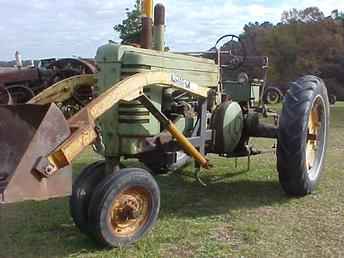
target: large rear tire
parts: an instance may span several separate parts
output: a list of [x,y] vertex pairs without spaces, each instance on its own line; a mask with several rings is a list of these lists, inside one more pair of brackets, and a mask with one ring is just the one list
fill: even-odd
[[92,228],[93,236],[98,240],[100,244],[110,247],[119,247],[131,244],[142,238],[146,233],[150,231],[153,226],[156,222],[158,216],[160,205],[160,190],[155,180],[151,174],[145,170],[138,168],[120,169],[116,174],[111,175],[104,179],[93,194],[89,209],[89,223]]
[[329,126],[329,102],[327,94],[327,90],[324,83],[320,78],[313,76],[305,76],[292,83],[285,98],[280,118],[277,153],[277,166],[281,185],[287,194],[297,196],[303,196],[312,192],[317,184],[324,165],[325,154],[327,146]]
[[88,210],[90,201],[93,193],[96,187],[105,177],[105,161],[98,161],[86,167],[77,178],[73,185],[72,194],[70,198],[70,213],[73,220],[76,225],[82,233],[86,234],[90,234],[88,219]]

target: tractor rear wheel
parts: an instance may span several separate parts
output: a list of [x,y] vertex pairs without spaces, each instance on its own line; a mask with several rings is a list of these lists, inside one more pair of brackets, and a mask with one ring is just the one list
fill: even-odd
[[0,105],[7,105],[12,104],[12,100],[11,96],[7,90],[3,87],[2,88],[0,84]]
[[93,236],[103,245],[111,247],[119,247],[131,244],[139,240],[152,228],[156,221],[158,216],[160,205],[160,191],[158,186],[152,175],[145,170],[138,168],[120,169],[116,174],[111,175],[104,179],[100,185],[98,185],[92,197],[89,209],[89,223],[92,228]]
[[98,161],[86,167],[77,178],[73,185],[72,194],[70,198],[70,212],[74,222],[81,232],[85,234],[89,234],[88,217],[88,210],[90,201],[93,193],[96,187],[105,177],[105,161]]
[[337,100],[337,99],[336,95],[329,95],[329,102],[331,105],[335,105]]
[[281,102],[283,98],[283,94],[281,90],[275,87],[270,87],[268,88],[267,88],[264,94],[264,101],[266,104],[270,104],[272,105],[277,104]]
[[329,103],[327,94],[327,90],[324,83],[321,79],[314,76],[304,76],[292,84],[285,98],[280,118],[279,129],[277,153],[277,166],[281,185],[285,192],[290,195],[301,196],[307,195],[313,191],[318,181],[323,168],[328,138],[329,124]]
[[12,99],[12,102],[15,104],[23,104],[27,102],[35,96],[35,94],[33,90],[29,87],[25,85],[14,85],[6,87],[6,88]]

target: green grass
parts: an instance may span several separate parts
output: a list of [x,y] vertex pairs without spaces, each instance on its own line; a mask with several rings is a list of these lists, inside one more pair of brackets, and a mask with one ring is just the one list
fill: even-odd
[[[344,251],[344,190],[343,156],[344,128],[344,103],[339,103],[331,109],[331,123],[330,142],[324,174],[315,193],[304,198],[295,199],[286,197],[279,185],[275,165],[276,161],[273,153],[252,158],[251,171],[246,172],[246,159],[240,159],[238,168],[234,168],[234,161],[211,156],[211,161],[215,166],[203,179],[208,182],[208,187],[202,187],[191,177],[176,175],[157,177],[162,193],[161,199],[162,204],[159,220],[153,231],[138,243],[128,248],[108,250],[100,249],[94,242],[78,232],[69,215],[67,199],[38,202],[28,202],[0,207],[0,257],[8,258],[13,257],[344,257]],[[75,164],[76,171],[98,158],[87,152]],[[255,140],[256,147],[272,148],[273,141],[267,140]],[[183,174],[190,175],[191,169],[183,170]]]

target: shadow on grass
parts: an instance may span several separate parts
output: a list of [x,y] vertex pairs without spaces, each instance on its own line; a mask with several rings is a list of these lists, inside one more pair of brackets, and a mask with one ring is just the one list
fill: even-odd
[[74,225],[69,215],[68,198],[38,202],[27,202],[0,206],[0,257],[8,258],[15,257],[64,257],[72,255],[79,255],[92,251],[96,251],[98,248],[94,242],[85,236],[82,235]]
[[[96,252],[101,250],[92,240],[80,233],[74,225],[69,215],[68,198],[41,202],[28,202],[11,205],[0,206],[0,257],[54,257],[77,256],[91,252]],[[207,187],[203,187],[193,179],[178,175],[162,176],[156,177],[161,189],[161,207],[160,218],[183,217],[205,217],[215,215],[228,214],[233,210],[246,209],[282,203],[288,200],[282,191],[277,181],[260,181],[247,179],[246,171],[239,171],[218,177],[206,178],[211,181]]]
[[206,187],[202,186],[194,180],[185,180],[185,178],[174,175],[167,177],[162,177],[158,179],[161,190],[161,208],[160,217],[176,216],[187,217],[195,217],[217,215],[225,214],[233,210],[242,210],[255,208],[263,206],[269,206],[277,204],[282,204],[288,200],[277,181],[259,181],[240,178],[236,180],[231,179],[246,172],[239,172],[234,174],[229,174],[222,178],[226,179],[230,178],[230,181],[212,180]]

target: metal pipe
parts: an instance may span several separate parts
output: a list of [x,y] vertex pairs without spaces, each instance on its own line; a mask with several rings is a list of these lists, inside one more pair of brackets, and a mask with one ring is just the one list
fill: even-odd
[[209,162],[190,142],[177,128],[170,120],[167,129],[171,134],[177,141],[181,146],[185,152],[195,159],[202,167],[208,169],[209,167]]
[[141,44],[142,48],[148,49],[152,49],[153,41],[153,32],[152,28],[153,24],[153,0],[144,0],[143,5],[143,10],[142,25],[141,40]]
[[154,26],[153,30],[154,40],[154,49],[160,51],[164,51],[165,49],[165,9],[164,5],[160,4],[157,4],[154,9]]
[[153,23],[152,18],[148,17],[142,17],[142,23],[141,42],[141,47],[145,49],[152,49],[153,41]]
[[143,7],[143,15],[147,17],[153,18],[153,0],[144,0]]
[[272,125],[262,123],[258,123],[255,127],[256,128],[251,128],[249,135],[251,137],[268,138],[273,139],[277,139],[278,137],[278,128]]
[[15,54],[16,63],[16,67],[19,68],[23,67],[22,58],[20,53],[18,52],[20,51],[16,51]]
[[158,26],[159,25],[165,25],[165,9],[164,5],[160,4],[157,4],[154,9],[154,25]]

